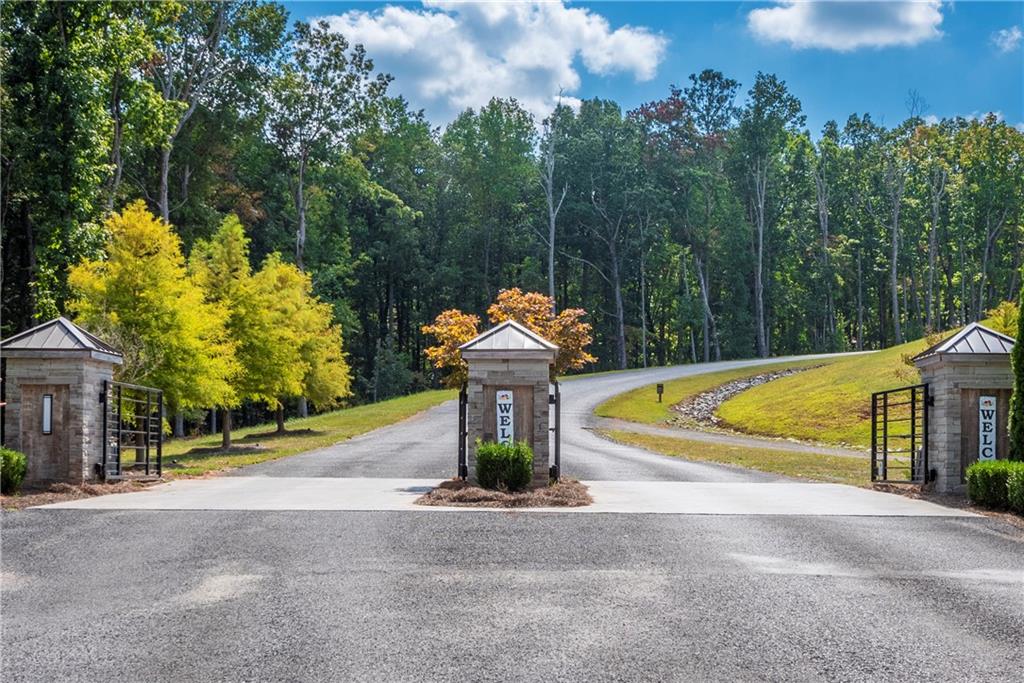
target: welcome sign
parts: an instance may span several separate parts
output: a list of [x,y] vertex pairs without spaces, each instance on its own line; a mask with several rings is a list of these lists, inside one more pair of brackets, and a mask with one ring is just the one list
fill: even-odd
[[513,407],[513,392],[510,390],[497,390],[496,396],[497,442],[503,444],[510,444],[514,442]]
[[997,454],[996,438],[997,430],[996,421],[997,401],[996,397],[990,396],[979,396],[979,461],[996,460]]

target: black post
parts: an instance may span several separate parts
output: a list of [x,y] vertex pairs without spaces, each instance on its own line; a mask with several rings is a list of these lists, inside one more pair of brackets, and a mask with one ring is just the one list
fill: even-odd
[[882,467],[882,481],[887,480],[888,450],[888,392],[882,393],[883,401],[883,416],[882,414],[883,428]]
[[910,389],[911,394],[910,401],[910,466],[910,480],[915,482],[920,465],[917,456],[917,448],[918,444],[917,435],[917,414],[918,404],[917,387],[915,386]]
[[100,401],[103,405],[102,411],[103,415],[102,424],[102,477],[105,481],[108,472],[107,467],[109,443],[108,436],[109,406],[108,398],[109,384],[109,380],[103,380],[103,389],[100,397]]
[[117,476],[121,476],[121,459],[122,437],[122,388],[120,384],[117,385],[117,423],[116,442],[117,442],[115,471]]
[[922,422],[923,439],[922,448],[923,483],[926,484],[930,481],[929,458],[929,410],[932,400],[929,394],[929,384],[922,384],[923,393],[922,410],[923,411]]
[[144,442],[145,450],[145,473],[148,477],[150,473],[150,436],[152,409],[151,401],[152,393],[147,391],[145,426]]
[[877,481],[877,394],[872,394],[871,401],[871,431],[872,435],[871,444],[871,481]]
[[560,386],[557,380],[554,382],[555,392],[555,442],[554,446],[555,472],[555,476],[556,482],[560,477],[560,390]]
[[157,396],[157,413],[158,419],[157,442],[157,463],[156,468],[158,477],[162,476],[162,450],[163,430],[162,426],[164,409],[163,402],[163,394],[161,390]]
[[458,436],[458,457],[457,476],[464,481],[468,478],[467,443],[466,444],[468,433],[467,425],[468,411],[468,396],[467,385],[463,384],[459,393],[459,413]]

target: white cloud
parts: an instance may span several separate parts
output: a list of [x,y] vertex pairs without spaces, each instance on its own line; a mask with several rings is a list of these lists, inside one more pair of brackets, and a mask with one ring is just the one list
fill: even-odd
[[940,28],[943,18],[940,0],[877,1],[839,0],[820,2],[781,0],[777,6],[752,10],[748,15],[748,27],[755,36],[769,42],[785,42],[796,48],[819,48],[845,52],[867,47],[911,46],[943,36]]
[[436,1],[424,2],[421,9],[392,5],[373,11],[352,10],[340,15],[325,17],[332,29],[345,35],[352,44],[363,44],[378,69],[394,74],[396,88],[416,106],[425,108],[433,120],[447,121],[467,107],[479,107],[495,96],[514,97],[539,119],[551,111],[561,88],[564,102],[571,105],[579,102],[571,95],[581,87],[580,69],[599,76],[626,74],[641,82],[653,78],[666,50],[668,39],[644,27],[622,26],[613,29],[604,17],[590,9],[565,7],[562,2],[504,3],[465,3]]
[[991,37],[991,41],[1000,52],[1005,53],[1013,52],[1020,47],[1024,34],[1019,26],[1014,25],[1008,28],[999,30],[993,33]]

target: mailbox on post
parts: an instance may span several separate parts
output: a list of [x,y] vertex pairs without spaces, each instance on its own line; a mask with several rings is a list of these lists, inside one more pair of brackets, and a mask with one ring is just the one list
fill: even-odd
[[664,384],[659,382],[656,386],[656,389],[658,397],[658,402],[661,403],[664,390]]

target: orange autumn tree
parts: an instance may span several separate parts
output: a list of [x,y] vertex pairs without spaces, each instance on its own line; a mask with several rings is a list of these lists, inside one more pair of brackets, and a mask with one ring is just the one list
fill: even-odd
[[[500,291],[495,301],[488,309],[488,316],[492,324],[499,324],[507,320],[514,320],[559,346],[559,352],[552,370],[553,377],[561,374],[570,369],[578,369],[597,360],[585,350],[593,341],[591,324],[581,321],[586,311],[578,308],[564,310],[556,314],[552,313],[553,303],[551,298],[538,292],[524,292],[517,287]],[[452,308],[438,315],[433,324],[422,326],[422,333],[434,336],[438,344],[425,350],[426,356],[435,368],[447,372],[443,383],[450,388],[459,388],[467,380],[467,368],[458,347],[478,335],[479,317]]]

